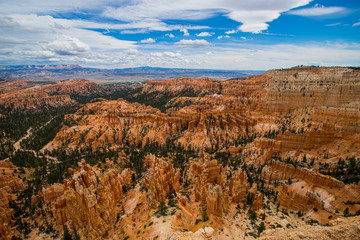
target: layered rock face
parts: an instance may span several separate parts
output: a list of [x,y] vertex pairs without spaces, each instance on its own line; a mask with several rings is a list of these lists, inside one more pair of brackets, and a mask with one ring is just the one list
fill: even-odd
[[[34,86],[30,88],[22,89],[16,90],[18,91],[13,91],[0,95],[0,106],[15,110],[39,109],[42,107],[54,107],[74,104],[74,101],[70,97],[70,95],[75,94],[89,94],[94,89],[96,84],[90,82],[86,80],[70,80],[48,85],[38,86]],[[9,82],[13,84],[13,82]]]
[[25,186],[21,178],[13,176],[14,170],[18,169],[11,163],[2,161],[0,163],[0,233],[1,239],[11,239],[11,236],[17,236],[16,231],[13,227],[14,223],[13,218],[12,219],[14,210],[9,207],[9,202],[16,200],[16,196],[14,193],[18,191],[23,190]]
[[138,87],[140,91],[137,95],[144,95],[144,94],[148,95],[153,93],[160,94],[168,94],[173,96],[182,95],[206,95],[210,94],[219,93],[220,89],[220,83],[207,78],[198,79],[195,81],[191,78],[185,78],[181,78],[171,79],[160,81],[148,81],[142,86]]
[[320,209],[324,209],[324,202],[321,200],[319,196],[312,192],[308,192],[304,195],[300,194],[301,193],[291,191],[288,187],[284,185],[284,186],[280,187],[279,190],[277,201],[279,202],[280,206],[289,209],[300,211],[306,211],[313,208]]
[[358,80],[360,76],[360,72],[356,70],[345,68],[299,68],[295,68],[283,70],[272,70],[263,74],[272,77],[268,80],[266,88],[269,90],[266,103],[269,111],[280,111],[282,112],[298,108],[323,106],[334,107],[343,107],[350,108],[358,106],[359,102],[358,95],[360,91],[360,84]]
[[271,165],[264,168],[262,172],[262,176],[268,184],[273,184],[276,182],[284,182],[288,185],[281,185],[275,188],[278,193],[277,200],[281,207],[292,210],[305,212],[314,208],[320,210],[325,210],[330,213],[341,212],[350,207],[352,212],[356,212],[359,206],[351,206],[344,204],[352,199],[357,198],[360,191],[360,185],[346,185],[342,182],[332,177],[323,175],[315,171],[293,166],[275,161],[272,161]]
[[38,85],[21,80],[17,80],[3,83],[0,84],[0,106],[3,108],[13,110],[20,110],[22,111],[32,109],[38,110],[44,107],[55,107],[74,104],[74,100],[82,97],[93,98],[100,96],[106,96],[113,93],[118,89],[115,87],[113,88],[96,84],[84,79],[75,79],[73,80],[68,80],[46,85]]
[[240,79],[224,81],[213,81],[212,79],[204,78],[197,79],[189,78],[170,79],[161,81],[148,81],[142,86],[138,87],[139,93],[136,95],[154,95],[155,98],[159,98],[166,94],[172,97],[199,97],[215,95],[216,96],[228,95],[239,96],[247,99],[245,100],[251,100],[260,97],[263,86],[270,77],[263,75],[261,76],[255,76],[244,79]]
[[129,186],[131,182],[132,171],[125,169],[120,173],[115,170],[108,170],[104,172],[94,169],[83,161],[79,165],[79,170],[73,175],[71,179],[64,182],[64,184],[55,184],[43,190],[42,195],[46,203],[51,205],[51,209],[57,221],[57,228],[61,229],[64,224],[68,225],[70,230],[74,226],[76,230],[84,236],[88,235],[90,239],[97,239],[103,237],[112,226],[116,220],[116,209],[120,207],[120,203],[123,196],[123,186]]
[[327,176],[321,174],[307,169],[299,168],[295,168],[294,166],[282,163],[276,161],[272,161],[270,166],[265,167],[262,173],[264,178],[268,181],[282,180],[295,179],[300,179],[309,182],[314,185],[333,188],[341,188],[345,185],[342,182],[334,178]]

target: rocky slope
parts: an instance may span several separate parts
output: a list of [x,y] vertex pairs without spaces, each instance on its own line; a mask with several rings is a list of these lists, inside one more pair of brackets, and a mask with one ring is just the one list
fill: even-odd
[[20,80],[8,81],[4,82],[0,82],[0,94],[2,94],[10,92],[15,91],[31,86],[31,84],[25,80],[19,79]]
[[360,218],[358,217],[352,217],[347,219],[341,218],[337,219],[330,222],[330,226],[321,227],[319,226],[306,226],[295,229],[283,229],[269,230],[264,232],[259,239],[294,239],[335,239],[333,238],[342,239],[358,239],[360,232],[359,226]]
[[41,85],[24,81],[25,80],[18,80],[6,82],[0,84],[0,107],[11,111],[18,110],[22,111],[31,109],[38,110],[44,107],[55,107],[74,104],[74,100],[82,102],[93,98],[110,96],[118,91],[122,91],[122,87],[112,87],[103,85],[99,85],[84,79],[76,79],[74,80],[67,80],[49,84]]

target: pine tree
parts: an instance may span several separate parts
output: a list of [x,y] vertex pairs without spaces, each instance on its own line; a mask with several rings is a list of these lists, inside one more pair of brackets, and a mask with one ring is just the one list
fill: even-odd
[[261,222],[260,226],[258,228],[258,233],[260,236],[261,232],[263,232],[265,230],[265,226],[264,222]]
[[209,219],[207,214],[207,210],[206,195],[204,188],[201,194],[201,205],[200,203],[201,217],[203,222],[207,221]]
[[158,213],[163,216],[167,215],[167,207],[164,201],[161,201],[158,207]]

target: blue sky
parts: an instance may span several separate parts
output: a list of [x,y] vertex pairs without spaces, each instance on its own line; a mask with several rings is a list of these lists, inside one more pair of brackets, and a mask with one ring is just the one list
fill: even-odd
[[106,68],[120,68],[144,66],[190,68],[252,70],[264,70],[276,68],[284,68],[298,65],[347,66],[360,66],[360,0],[329,0],[325,1],[297,0],[179,0],[175,1],[163,0],[68,0],[57,1],[47,0],[0,0],[0,65],[47,64],[79,64],[83,66]]

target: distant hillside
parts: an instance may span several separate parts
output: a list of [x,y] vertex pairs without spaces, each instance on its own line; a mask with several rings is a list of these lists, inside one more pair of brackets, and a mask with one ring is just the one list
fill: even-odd
[[0,66],[0,80],[23,79],[33,81],[57,81],[67,79],[75,79],[80,78],[87,79],[98,82],[107,82],[111,83],[120,82],[133,82],[151,80],[158,80],[181,77],[190,77],[195,78],[206,77],[216,79],[245,78],[249,76],[262,74],[265,71],[239,70],[221,70],[199,69],[162,68],[144,67],[120,69],[108,69],[86,68],[76,65],[46,66],[39,66],[27,65],[25,66]]

